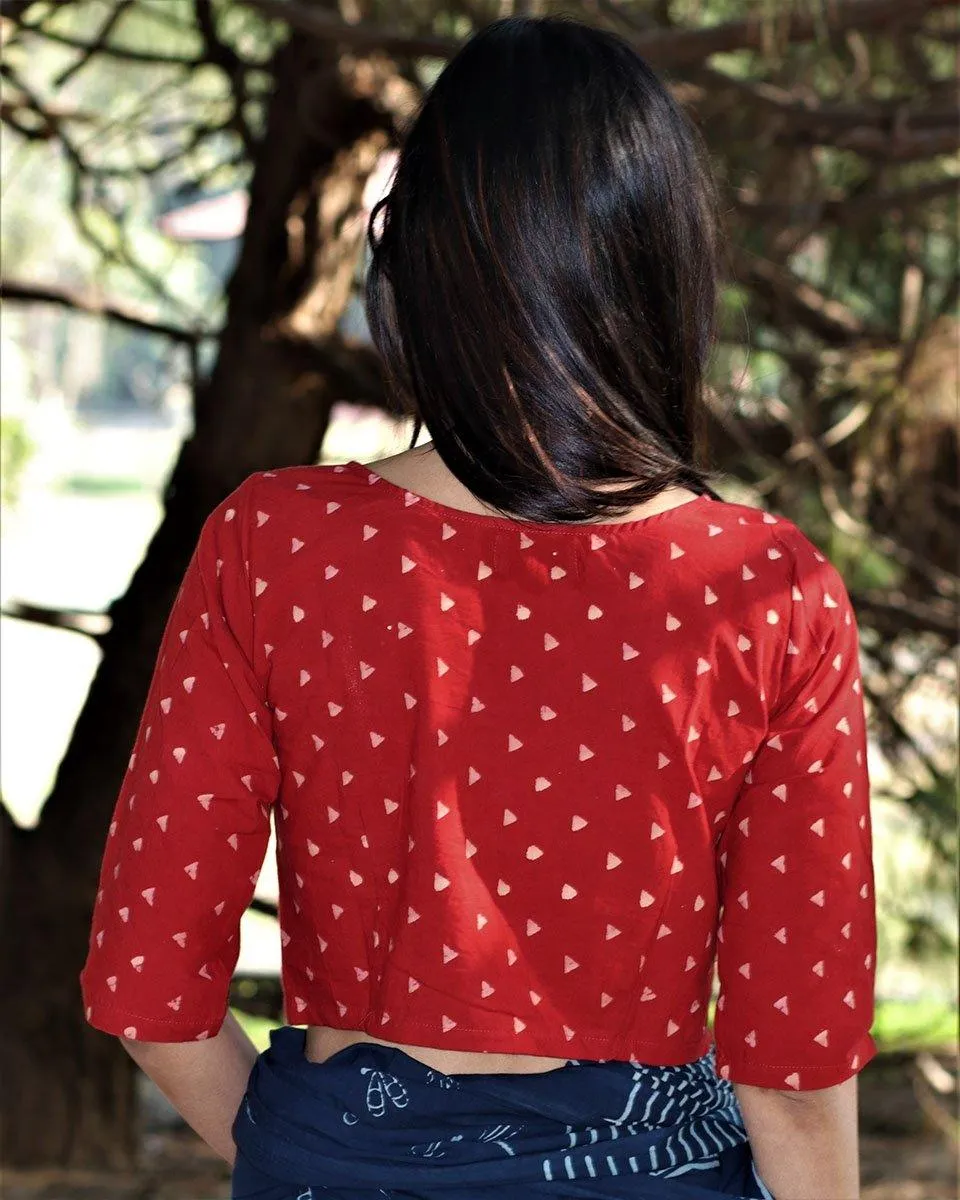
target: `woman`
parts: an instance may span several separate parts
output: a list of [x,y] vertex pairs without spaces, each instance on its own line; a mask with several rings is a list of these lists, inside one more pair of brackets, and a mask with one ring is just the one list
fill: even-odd
[[[446,67],[408,136],[390,194],[375,216],[367,311],[394,393],[434,440],[378,463],[289,468],[252,475],[209,516],[173,610],[107,843],[83,984],[87,1020],[117,1037],[233,1170],[234,1197],[507,1197],[850,1199],[858,1194],[855,1078],[871,1057],[876,936],[866,746],[855,619],[840,574],[790,520],[718,497],[699,455],[704,367],[713,338],[716,238],[710,177],[686,118],[645,63],[619,38],[566,20],[506,19],[483,31]],[[265,851],[272,812],[276,824],[286,1020],[259,1057],[226,1008],[239,931]],[[706,1023],[715,959],[721,984],[712,1031]]]

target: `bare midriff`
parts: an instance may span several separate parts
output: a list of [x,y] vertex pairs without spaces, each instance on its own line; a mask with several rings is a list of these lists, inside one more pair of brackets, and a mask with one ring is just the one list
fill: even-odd
[[381,1040],[361,1031],[344,1030],[319,1026],[307,1026],[305,1056],[311,1062],[321,1063],[337,1052],[357,1043],[366,1043],[398,1049],[432,1069],[447,1075],[486,1073],[536,1074],[564,1067],[569,1059],[486,1052],[465,1052],[410,1045]]

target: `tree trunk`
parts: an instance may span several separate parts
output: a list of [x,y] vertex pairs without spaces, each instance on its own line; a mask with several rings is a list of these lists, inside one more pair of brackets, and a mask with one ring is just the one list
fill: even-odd
[[166,490],[164,517],[125,595],[110,606],[111,629],[102,640],[103,657],[36,830],[18,829],[4,812],[0,817],[0,1149],[0,1161],[11,1166],[129,1167],[135,1161],[138,1133],[133,1064],[116,1040],[89,1028],[83,1018],[78,976],[84,961],[102,850],[148,687],[166,619],[204,519],[222,498],[254,470],[317,461],[334,400],[357,398],[336,388],[343,375],[343,347],[327,360],[321,339],[332,334],[346,302],[364,230],[356,220],[366,179],[389,135],[390,121],[368,100],[355,96],[339,69],[336,47],[297,36],[277,53],[276,87],[255,159],[248,226],[228,295],[228,317],[215,369],[195,397],[195,432],[182,448]]

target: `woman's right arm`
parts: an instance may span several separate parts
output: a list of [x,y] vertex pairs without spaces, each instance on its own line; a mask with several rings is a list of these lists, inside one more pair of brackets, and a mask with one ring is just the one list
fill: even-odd
[[877,941],[866,721],[860,672],[858,629],[848,592],[838,571],[798,530],[787,525],[777,538],[782,550],[793,557],[792,583],[786,601],[769,593],[770,618],[787,634],[783,663],[773,663],[768,734],[752,760],[717,847],[722,913],[717,932],[719,989],[714,1025],[717,1073],[735,1088],[759,1175],[777,1200],[854,1200],[858,1195],[857,1076],[878,1051],[872,1036]]
[[777,1200],[860,1200],[858,1140],[858,1077],[854,1075],[841,1083],[827,1088],[801,1092],[793,1092],[733,1083],[734,1090],[741,1108],[758,1174]]

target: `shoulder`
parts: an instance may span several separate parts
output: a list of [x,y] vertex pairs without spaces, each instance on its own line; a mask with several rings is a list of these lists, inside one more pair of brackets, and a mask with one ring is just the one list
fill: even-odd
[[[798,646],[815,656],[841,633],[849,633],[856,623],[845,579],[826,548],[786,515],[737,502],[724,501],[718,505],[714,525],[709,526],[711,532],[722,526],[724,533],[735,532],[727,546],[726,565],[736,564],[745,583],[739,594],[743,614],[752,613],[759,623],[770,622],[771,633],[784,635],[789,654],[796,654]],[[770,605],[775,596],[780,602]]]
[[[319,498],[346,486],[352,471],[344,464],[323,464],[290,466],[251,473],[225,500],[220,507],[229,504],[271,517],[274,511],[285,512],[291,509],[299,510]],[[260,524],[266,524],[261,515]]]
[[778,545],[789,558],[793,576],[794,601],[803,603],[808,619],[816,612],[850,608],[850,598],[844,577],[825,549],[791,521],[779,517],[774,536]]
[[209,520],[231,522],[237,517],[236,529],[247,533],[252,530],[255,542],[269,542],[279,527],[305,522],[313,516],[319,501],[326,505],[325,511],[332,511],[337,505],[336,494],[344,495],[356,483],[355,474],[342,464],[325,464],[313,466],[293,466],[252,473],[223,500],[211,514]]
[[840,577],[826,551],[819,545],[790,518],[778,512],[760,508],[745,502],[721,499],[702,510],[709,540],[719,551],[722,543],[733,557],[748,560],[754,556],[762,558],[769,574],[781,573],[784,583],[799,577],[825,579]]
[[842,575],[831,559],[827,550],[789,518],[777,512],[761,509],[744,503],[724,501],[720,507],[736,521],[736,527],[742,532],[745,546],[751,543],[769,559],[782,565],[784,575],[799,585],[804,582],[808,587],[822,591],[831,586],[837,591],[846,591]]
[[774,530],[774,541],[791,566],[791,613],[788,652],[812,661],[839,648],[858,647],[859,631],[849,591],[843,575],[824,547],[787,518],[778,517]]
[[263,588],[263,580],[279,579],[299,564],[305,564],[320,547],[328,554],[339,539],[355,533],[356,520],[344,521],[344,514],[353,513],[360,474],[344,464],[326,464],[311,466],[290,466],[252,473],[221,502],[208,518],[205,536],[219,547],[219,555],[226,565],[242,561],[247,573]]

